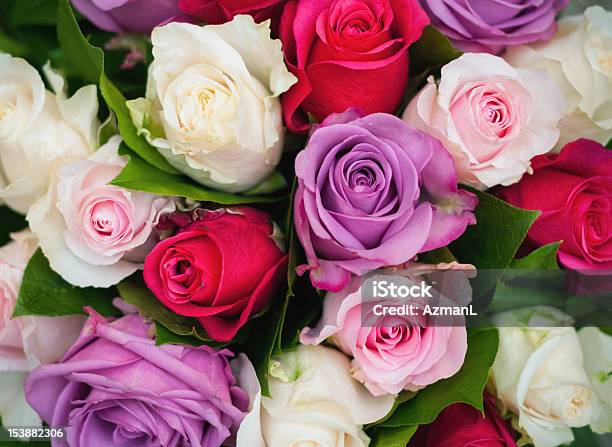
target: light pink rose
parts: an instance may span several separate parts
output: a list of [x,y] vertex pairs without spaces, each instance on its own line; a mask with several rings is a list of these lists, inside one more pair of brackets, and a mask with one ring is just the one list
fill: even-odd
[[108,184],[120,173],[127,161],[118,155],[119,137],[114,137],[87,159],[70,163],[59,168],[47,194],[35,203],[28,214],[28,220],[32,229],[39,238],[41,247],[52,268],[70,283],[78,286],[111,287],[141,267],[145,257],[155,243],[157,236],[153,230],[161,215],[174,210],[175,206],[173,199],[143,192],[131,191]]
[[11,319],[15,306],[25,268],[30,257],[36,248],[36,240],[30,232],[22,232],[12,236],[15,240],[0,248],[0,390],[0,417],[6,426],[31,426],[40,424],[40,420],[27,403],[23,391],[23,381],[27,372],[41,364],[57,362],[77,338],[86,318],[80,316],[60,317],[20,317]]
[[[368,388],[373,395],[396,394],[403,390],[416,391],[439,380],[454,375],[462,366],[467,348],[467,333],[461,317],[453,321],[454,325],[442,326],[432,324],[434,317],[424,315],[404,316],[374,315],[374,307],[378,304],[395,306],[406,303],[406,298],[375,298],[363,288],[367,281],[385,279],[390,281],[390,276],[401,275],[417,285],[428,277],[419,275],[430,273],[433,266],[416,266],[415,270],[386,269],[364,278],[354,277],[346,288],[337,293],[328,292],[325,298],[322,318],[315,328],[304,328],[299,341],[304,344],[318,344],[328,339],[348,355],[352,356],[352,375]],[[454,304],[463,304],[471,298],[471,290],[465,274],[454,270],[458,274],[446,284],[445,289],[452,292]]]
[[85,320],[85,317],[22,317],[11,319],[15,306],[25,268],[29,259],[36,248],[36,240],[30,232],[22,232],[14,235],[14,240],[4,246],[0,247],[0,371],[27,371],[40,364],[56,362],[61,358],[66,350],[76,339]]
[[403,115],[403,121],[439,139],[454,158],[460,181],[482,189],[498,185],[509,185],[517,182],[525,172],[531,172],[530,161],[534,156],[548,152],[553,148],[559,137],[558,123],[564,113],[563,98],[556,84],[543,70],[515,69],[501,58],[488,54],[467,53],[443,67],[438,85],[431,76],[426,85],[409,104]]

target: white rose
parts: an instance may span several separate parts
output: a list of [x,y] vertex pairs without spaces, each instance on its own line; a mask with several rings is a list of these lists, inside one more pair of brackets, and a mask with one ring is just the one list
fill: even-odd
[[139,191],[131,191],[109,184],[122,170],[127,161],[117,153],[121,138],[114,136],[86,160],[78,160],[59,167],[53,177],[47,194],[33,204],[27,216],[32,231],[37,234],[43,252],[49,261],[51,268],[72,284],[78,286],[108,287],[114,285],[140,268],[146,256],[157,240],[154,228],[162,214],[174,211],[175,204],[173,199]]
[[220,25],[197,26],[185,23],[171,23],[153,30],[152,37],[154,59],[150,67],[146,98],[128,102],[135,125],[173,166],[202,184],[227,191],[237,192],[249,189],[269,175],[280,160],[283,142],[283,131],[279,96],[297,81],[288,71],[283,61],[281,42],[270,38],[270,21],[256,24],[250,16],[238,15],[230,22]]
[[607,433],[612,432],[612,336],[603,333],[600,329],[592,327],[584,327],[578,331],[578,335],[584,355],[584,366],[591,383],[591,385],[598,395],[602,404],[600,413],[598,418],[591,424],[591,428],[598,433]]
[[85,158],[93,151],[96,143],[98,123],[96,118],[98,107],[96,87],[92,85],[81,88],[70,98],[66,98],[61,90],[56,94],[46,91],[42,80],[37,71],[22,59],[13,57],[7,54],[0,54],[0,199],[16,211],[25,214],[32,203],[45,193],[54,167],[68,160]]
[[28,230],[12,236],[15,240],[0,248],[0,390],[0,417],[6,426],[25,426],[40,425],[40,419],[27,403],[23,392],[23,381],[27,372],[40,365],[59,361],[69,347],[76,340],[85,321],[85,317],[78,316],[62,317],[25,317],[11,318],[14,310],[24,270],[30,257],[36,248],[36,240]]
[[[503,405],[518,417],[515,421],[519,429],[531,439],[536,447],[554,447],[574,440],[571,427],[582,427],[590,424],[598,417],[599,405],[597,395],[592,389],[584,368],[581,348],[575,329],[571,327],[531,327],[528,320],[525,325],[504,321],[499,329],[500,340],[498,353],[491,370],[491,378],[499,400]],[[554,316],[555,311],[547,308],[540,308],[531,320],[532,325],[546,323],[546,319],[537,321],[542,313],[547,312]]]
[[251,396],[251,409],[240,426],[237,437],[237,447],[303,447],[315,445],[329,447],[366,447],[370,441],[361,425],[374,422],[382,418],[392,409],[394,396],[373,397],[365,387],[351,377],[349,359],[338,351],[327,347],[301,345],[294,351],[286,353],[272,363],[270,371],[270,387],[271,397],[262,397],[253,369],[243,363],[239,378],[240,384]]
[[605,145],[612,137],[612,12],[604,10],[601,6],[591,6],[582,15],[567,17],[559,21],[559,30],[552,40],[529,45],[513,47],[508,50],[506,58],[514,66],[545,69],[557,83],[565,99],[564,117],[560,123],[561,136],[556,147],[557,152],[567,143],[582,137],[592,139]]
[[516,69],[499,57],[489,54],[467,53],[443,67],[438,85],[431,76],[428,83],[409,104],[401,118],[408,124],[440,140],[453,157],[460,181],[482,189],[500,185],[509,185],[518,182],[524,173],[531,172],[530,161],[534,156],[548,152],[553,148],[559,136],[558,123],[563,113],[563,99],[559,90],[553,81],[543,70]]

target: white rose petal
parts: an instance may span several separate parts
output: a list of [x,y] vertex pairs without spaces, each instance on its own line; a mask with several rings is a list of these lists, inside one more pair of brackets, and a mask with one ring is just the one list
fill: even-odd
[[[599,400],[589,381],[583,365],[582,351],[575,329],[571,327],[532,327],[516,324],[499,328],[500,340],[499,350],[491,371],[491,378],[500,401],[505,407],[518,416],[518,427],[532,439],[535,447],[554,447],[574,440],[571,427],[580,427],[591,424],[599,416],[600,408]],[[534,312],[531,320],[535,322],[548,321],[552,318],[556,319],[558,312],[540,307],[543,317]],[[519,322],[515,315],[504,315],[497,321],[506,324]]]
[[593,6],[586,9],[583,15],[567,17],[560,20],[558,33],[550,41],[509,48],[505,57],[512,65],[528,68],[540,68],[546,70],[562,91],[566,103],[564,116],[559,126],[561,135],[556,147],[557,153],[565,144],[579,138],[587,138],[606,144],[612,137],[612,12],[604,9],[600,6]]
[[[96,146],[98,123],[96,116],[98,108],[96,87],[92,85],[86,86],[77,91],[71,98],[66,98],[63,93],[58,95],[45,90],[43,82],[35,69],[22,59],[12,57],[6,54],[0,54],[0,198],[9,206],[19,212],[25,214],[34,201],[45,193],[48,187],[52,172],[57,166],[70,161],[88,157]],[[53,83],[57,87],[61,87],[56,75],[52,76]]]
[[270,21],[256,24],[250,16],[237,15],[232,21],[222,25],[199,26],[183,23],[173,23],[154,29],[152,36],[154,60],[150,67],[147,85],[147,97],[128,102],[133,120],[137,127],[172,165],[204,185],[232,192],[244,191],[254,186],[270,174],[280,159],[283,141],[281,110],[279,96],[297,81],[284,65],[280,41],[270,39]]
[[578,331],[578,336],[583,350],[585,369],[590,380],[591,385],[598,395],[602,403],[601,411],[598,418],[591,424],[591,428],[598,433],[607,433],[612,432],[612,336],[603,333],[600,329],[592,327],[584,327]]
[[[257,386],[251,386],[250,396],[253,407],[238,431],[238,447],[283,447],[289,445],[323,445],[331,447],[366,447],[370,441],[361,425],[374,422],[384,417],[392,408],[394,398],[390,396],[372,397],[365,387],[351,377],[349,359],[341,353],[328,347],[301,345],[294,351],[286,353],[272,363],[270,371],[270,385],[271,397],[261,397],[261,392]],[[253,371],[250,378],[241,376],[241,386],[254,382]],[[261,408],[257,405],[261,398]]]

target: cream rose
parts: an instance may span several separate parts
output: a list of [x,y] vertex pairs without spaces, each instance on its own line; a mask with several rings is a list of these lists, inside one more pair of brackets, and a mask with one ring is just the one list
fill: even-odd
[[283,131],[279,96],[297,81],[284,65],[280,40],[271,40],[269,21],[257,25],[250,16],[238,15],[230,22],[220,25],[197,26],[185,23],[171,23],[153,30],[152,37],[154,59],[150,67],[146,98],[127,102],[136,126],[172,165],[202,184],[227,191],[237,192],[249,189],[268,176],[280,160],[283,142]]
[[558,318],[558,311],[544,307],[529,311],[534,315],[520,317],[515,322],[505,319],[506,315],[501,316],[499,332],[500,343],[498,353],[491,370],[491,378],[500,403],[517,416],[515,422],[520,430],[532,440],[535,447],[553,447],[573,441],[572,427],[581,427],[591,424],[598,416],[600,408],[597,396],[592,388],[584,368],[582,352],[576,331],[573,327],[545,327],[540,324],[553,324]]
[[263,397],[251,365],[243,361],[240,368],[239,383],[251,396],[251,408],[241,425],[237,437],[237,447],[273,447],[318,445],[332,447],[366,447],[370,441],[361,425],[374,422],[384,417],[392,409],[394,398],[389,395],[374,398],[360,383],[350,377],[350,366],[348,358],[336,350],[321,346],[299,346],[295,351],[289,352],[272,362],[270,373],[270,387],[271,397]]
[[85,321],[85,317],[27,317],[11,318],[14,310],[24,270],[30,257],[36,248],[36,240],[30,232],[24,231],[13,236],[13,241],[0,248],[0,387],[3,391],[0,395],[0,417],[6,426],[31,426],[40,424],[40,419],[26,401],[23,390],[23,381],[27,372],[39,365],[58,361],[77,338]]
[[154,229],[161,215],[176,209],[172,199],[138,191],[130,191],[108,184],[125,167],[126,161],[117,154],[121,139],[116,135],[86,160],[81,160],[61,166],[56,172],[48,192],[32,206],[27,216],[32,231],[37,234],[41,247],[53,270],[60,274],[66,281],[78,286],[110,287],[140,268],[147,253],[156,241]]
[[594,327],[584,327],[578,331],[578,335],[582,349],[584,358],[584,365],[592,387],[600,398],[601,406],[601,410],[598,417],[592,422],[591,427],[595,432],[603,434],[612,432],[612,336],[609,335]]
[[96,88],[93,84],[82,88],[68,99],[60,89],[56,94],[45,90],[44,84],[38,72],[23,59],[13,57],[7,54],[0,54],[0,199],[16,211],[25,214],[33,202],[46,192],[53,169],[66,161],[85,158],[92,153],[96,145],[98,124],[96,116],[98,108]]
[[489,54],[467,53],[443,67],[438,85],[431,76],[426,85],[409,104],[403,115],[403,121],[439,139],[453,157],[460,181],[482,189],[500,185],[509,185],[518,181],[525,172],[530,172],[530,161],[534,156],[548,152],[553,148],[559,136],[558,124],[563,112],[563,99],[553,80],[542,70],[523,70],[514,68],[500,58]]
[[524,46],[513,47],[507,51],[506,59],[514,66],[545,69],[558,85],[565,99],[564,117],[560,123],[561,135],[556,147],[557,152],[567,143],[580,138],[589,138],[605,145],[612,137],[612,12],[607,11],[600,6],[591,6],[582,15],[567,17],[560,20],[558,32],[550,41]]

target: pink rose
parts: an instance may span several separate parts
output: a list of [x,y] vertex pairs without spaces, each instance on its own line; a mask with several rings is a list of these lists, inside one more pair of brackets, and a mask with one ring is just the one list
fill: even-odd
[[559,137],[558,123],[563,114],[563,98],[555,83],[543,70],[514,69],[501,58],[488,54],[467,53],[443,67],[438,85],[431,77],[428,83],[410,103],[403,115],[403,121],[439,139],[453,156],[460,181],[480,188],[487,188],[497,185],[507,185],[517,182],[525,172],[530,172],[530,161],[534,156],[548,152],[553,148]]
[[30,226],[39,238],[41,247],[52,268],[70,283],[79,286],[110,287],[141,268],[146,255],[154,245],[157,239],[154,228],[162,214],[173,211],[176,207],[172,199],[138,191],[131,191],[109,184],[122,170],[127,162],[118,155],[119,137],[114,137],[87,159],[67,164],[58,169],[47,194],[34,204],[27,215]]
[[[434,324],[433,317],[420,314],[415,316],[379,315],[382,311],[376,309],[378,305],[392,308],[409,302],[404,298],[375,298],[363,286],[371,284],[375,280],[396,278],[400,276],[417,286],[428,277],[421,275],[436,269],[419,266],[416,270],[410,270],[401,273],[396,269],[384,270],[373,276],[352,279],[348,286],[338,293],[327,292],[324,302],[323,315],[316,327],[303,329],[300,340],[304,344],[318,344],[329,338],[344,352],[352,357],[352,373],[355,378],[365,384],[372,394],[377,396],[388,393],[396,394],[405,389],[415,391],[444,378],[454,375],[462,366],[467,348],[467,335],[463,320],[455,320],[453,325],[443,326]],[[461,276],[448,279],[454,302],[462,302],[472,294],[465,275],[461,272],[453,271]]]
[[26,402],[23,393],[23,381],[27,372],[39,365],[58,361],[69,347],[77,338],[86,319],[80,316],[62,317],[20,317],[12,319],[24,271],[28,261],[36,247],[36,241],[29,232],[22,232],[12,236],[15,240],[0,248],[0,389],[4,390],[0,398],[0,415],[5,425],[39,425],[40,420]]

